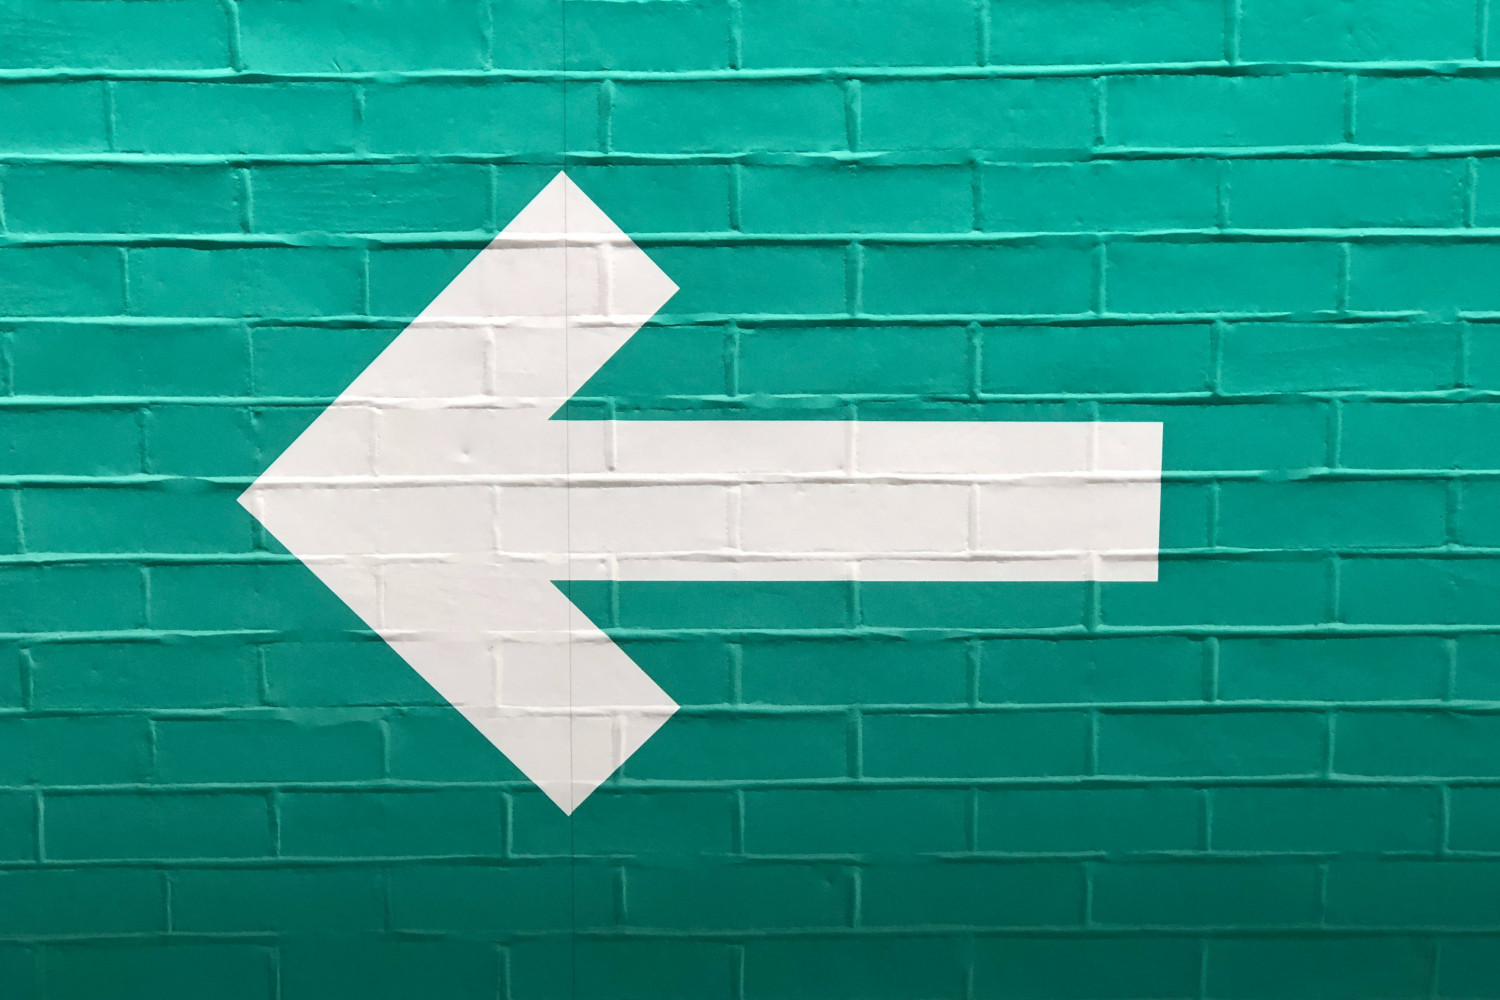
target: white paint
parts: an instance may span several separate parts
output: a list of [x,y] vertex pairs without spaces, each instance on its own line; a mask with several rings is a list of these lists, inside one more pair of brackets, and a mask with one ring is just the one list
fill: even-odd
[[677,710],[673,700],[567,600],[552,581],[575,579],[680,580],[1155,580],[1162,426],[1148,423],[991,423],[695,420],[590,422],[549,418],[676,290],[676,286],[569,180],[560,173],[245,493],[240,502],[566,812],[571,812]]

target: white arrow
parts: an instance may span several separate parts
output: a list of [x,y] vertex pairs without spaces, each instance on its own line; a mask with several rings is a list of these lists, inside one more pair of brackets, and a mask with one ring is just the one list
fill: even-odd
[[589,579],[951,581],[1156,579],[1162,425],[1154,423],[553,420],[552,415],[676,292],[676,285],[561,172],[240,497],[243,505],[565,812],[572,811],[676,711],[676,703],[569,602],[553,581]]

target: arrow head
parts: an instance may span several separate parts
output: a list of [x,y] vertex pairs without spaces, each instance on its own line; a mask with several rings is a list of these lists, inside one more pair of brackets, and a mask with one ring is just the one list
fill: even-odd
[[603,633],[591,625],[552,582],[573,578],[565,502],[543,510],[527,499],[555,495],[570,475],[607,466],[605,425],[548,419],[678,288],[565,174],[559,173],[246,491],[240,502],[521,770],[569,814],[671,716],[678,706]]

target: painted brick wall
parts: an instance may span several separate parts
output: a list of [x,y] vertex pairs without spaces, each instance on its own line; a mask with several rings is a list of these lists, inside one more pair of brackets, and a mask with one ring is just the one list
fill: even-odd
[[[0,0],[0,997],[11,998],[724,998],[1500,998],[1500,245],[1500,90],[1486,0]],[[683,288],[582,394],[620,416],[1152,420],[1165,424],[1161,581],[1155,584],[578,586],[573,595],[684,708],[568,821],[234,503],[240,491],[562,166]]]

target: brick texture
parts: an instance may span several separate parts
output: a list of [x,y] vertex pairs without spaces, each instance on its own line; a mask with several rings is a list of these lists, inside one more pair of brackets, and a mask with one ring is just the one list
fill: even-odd
[[[1500,316],[1500,14],[1489,0],[0,0],[0,996],[22,1000],[445,998],[1225,1000],[1500,998]],[[683,287],[581,394],[618,415],[1161,421],[1165,429],[1161,581],[1154,584],[587,584],[570,593],[683,708],[571,819],[564,816],[235,504],[236,496],[561,167]]]

